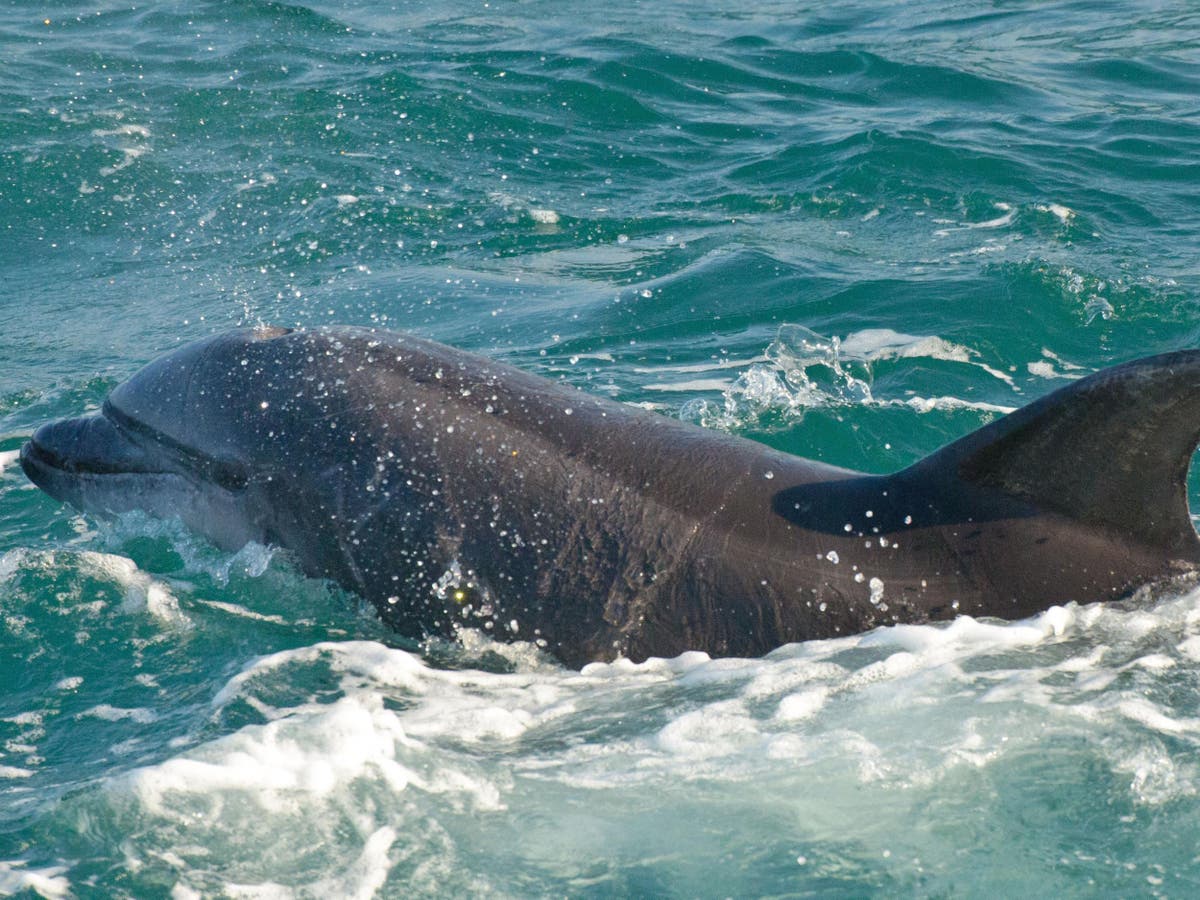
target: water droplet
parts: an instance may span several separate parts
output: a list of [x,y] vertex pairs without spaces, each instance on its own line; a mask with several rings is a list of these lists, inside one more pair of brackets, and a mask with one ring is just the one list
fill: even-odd
[[879,605],[883,599],[884,589],[884,582],[877,577],[872,577],[869,582],[870,595],[869,600],[874,605]]

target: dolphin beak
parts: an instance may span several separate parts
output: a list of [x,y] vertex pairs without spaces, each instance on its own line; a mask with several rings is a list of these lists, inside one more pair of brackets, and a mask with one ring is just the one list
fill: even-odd
[[75,484],[79,479],[91,476],[155,471],[146,453],[121,432],[111,421],[102,415],[63,420],[43,425],[21,449],[20,461],[23,469],[32,482],[57,499],[70,502],[75,492]]

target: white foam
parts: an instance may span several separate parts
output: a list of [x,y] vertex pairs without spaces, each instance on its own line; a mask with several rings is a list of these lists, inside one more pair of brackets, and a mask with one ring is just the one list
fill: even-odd
[[0,451],[0,475],[2,475],[8,467],[19,460],[20,453],[20,449],[8,451]]
[[7,551],[0,557],[0,584],[10,580],[23,565],[25,565],[30,555],[30,551],[25,548],[18,547]]
[[372,769],[392,790],[401,791],[421,777],[395,761],[395,744],[405,739],[394,717],[373,704],[342,700],[306,719],[305,740],[298,740],[295,720],[289,719],[249,728],[205,746],[191,756],[172,759],[155,767],[133,771],[124,779],[149,812],[168,817],[173,809],[173,795],[193,794],[213,796],[232,791],[240,792],[263,808],[278,811],[288,806],[290,793],[325,795]]
[[1114,772],[1128,777],[1129,793],[1137,806],[1155,807],[1182,800],[1190,800],[1197,795],[1197,774],[1195,767],[1177,762],[1159,743],[1155,742],[1120,748],[1114,754],[1112,765]]
[[131,123],[127,123],[111,129],[94,129],[92,133],[98,137],[121,136],[133,136],[143,138],[149,138],[151,134],[150,129],[146,126]]
[[743,359],[729,359],[723,358],[717,361],[703,363],[672,365],[656,367],[634,367],[633,371],[639,374],[657,374],[666,372],[675,373],[694,373],[709,372],[714,370],[744,368],[756,363],[765,362],[769,360],[764,354],[756,357]]
[[911,358],[927,357],[966,363],[970,363],[976,354],[967,348],[934,336],[907,334],[884,328],[862,330],[849,334],[841,343],[842,352],[851,357],[866,359]]
[[971,409],[1002,414],[1007,414],[1015,411],[1016,407],[979,401],[970,401],[955,397],[948,396],[928,398],[915,396],[903,401],[891,401],[891,405],[904,405],[920,413],[924,414],[937,410],[948,410]]
[[1200,662],[1200,635],[1194,635],[1184,640],[1178,645],[1176,649],[1191,661]]
[[236,617],[265,622],[286,626],[294,625],[294,621],[279,615],[272,615],[255,612],[240,605],[226,602],[200,599],[195,601],[201,605],[216,609]]
[[418,674],[423,667],[417,658],[402,651],[392,651],[378,644],[366,641],[341,643],[325,642],[299,649],[282,651],[252,660],[217,693],[212,702],[213,706],[219,708],[225,706],[238,696],[252,679],[261,677],[289,665],[328,661],[344,671],[370,676],[373,680],[394,689],[421,692],[424,683]]
[[1047,204],[1038,204],[1035,208],[1039,211],[1052,214],[1064,224],[1069,223],[1075,216],[1075,212],[1071,209],[1063,205],[1056,203],[1051,203]]
[[120,555],[88,551],[80,551],[77,558],[81,570],[95,577],[115,582],[122,587],[124,594],[121,610],[126,613],[136,613],[144,611],[166,624],[178,627],[188,627],[192,623],[180,609],[178,602],[166,585],[140,570],[134,561]]
[[983,647],[995,648],[1033,645],[1049,637],[1059,635],[1073,624],[1074,609],[1066,607],[1054,607],[1034,618],[1015,623],[1005,623],[981,621],[967,615],[959,616],[943,627],[904,624],[878,629],[863,636],[858,642],[860,646],[877,647],[883,646],[901,648],[907,651],[922,653],[946,651],[966,652]]
[[654,740],[657,748],[676,757],[698,759],[729,755],[731,745],[741,745],[748,741],[759,743],[760,733],[756,721],[747,713],[743,704],[737,701],[723,701],[709,704],[700,709],[681,713],[658,732]]
[[81,717],[90,717],[112,722],[116,722],[124,720],[130,720],[142,724],[154,723],[158,717],[154,711],[146,708],[122,708],[114,707],[108,704],[99,704],[77,715]]
[[964,223],[965,227],[971,229],[991,229],[1004,227],[1012,223],[1016,214],[1016,210],[1009,205],[1004,203],[996,203],[996,208],[1002,211],[1002,215],[992,219],[980,222],[972,223]]
[[148,152],[148,148],[140,147],[125,147],[119,148],[123,158],[110,166],[104,166],[99,169],[99,174],[103,177],[107,177],[127,168]]
[[[537,894],[578,875],[585,860],[617,858],[632,844],[641,858],[655,858],[680,839],[701,840],[700,811],[753,809],[766,829],[786,820],[806,823],[793,837],[810,862],[829,834],[853,833],[855,855],[894,848],[913,816],[960,802],[978,784],[990,795],[1038,789],[1029,769],[1102,781],[1105,799],[1116,805],[1154,808],[1192,798],[1200,779],[1188,749],[1200,742],[1200,718],[1165,687],[1192,676],[1200,645],[1200,591],[1127,606],[1059,606],[1018,623],[962,617],[944,624],[885,627],[867,634],[784,646],[760,659],[715,659],[698,652],[637,663],[624,659],[571,671],[519,649],[504,672],[436,667],[415,654],[369,641],[325,642],[254,659],[217,694],[211,712],[216,731],[256,709],[267,719],[179,751],[176,757],[111,780],[103,793],[154,838],[130,838],[131,865],[168,851],[177,857],[178,896],[364,896],[405,891],[462,895],[499,893],[487,874],[520,871]],[[320,884],[296,882],[313,847],[327,848]],[[466,663],[504,648],[475,631]]]
[[43,898],[61,898],[70,896],[72,892],[71,884],[63,874],[67,870],[67,866],[55,866],[43,868],[27,868],[28,863],[23,860],[0,861],[0,896],[11,896],[31,891]]
[[688,392],[721,391],[729,389],[733,383],[733,379],[693,379],[693,380],[665,383],[655,383],[643,385],[644,390],[666,392]]
[[1015,384],[1011,375],[977,360],[978,352],[936,336],[907,334],[888,329],[867,329],[848,335],[840,344],[841,352],[849,357],[871,361],[900,358],[928,358],[973,365],[1014,388]]
[[819,686],[785,696],[779,703],[775,718],[786,721],[795,721],[809,719],[816,715],[825,705],[829,697],[831,690],[828,686]]
[[1048,379],[1054,379],[1062,376],[1056,371],[1051,363],[1047,361],[1035,361],[1027,364],[1027,369],[1031,375]]
[[373,900],[384,886],[391,868],[389,852],[400,836],[394,827],[386,826],[377,829],[369,835],[360,854],[347,869],[334,878],[322,879],[312,886],[311,895],[317,897],[343,897],[347,900]]
[[[394,827],[386,826],[376,829],[367,835],[359,853],[348,865],[336,865],[325,867],[327,872],[332,868],[333,872],[313,882],[304,884],[298,888],[272,881],[252,883],[225,880],[221,885],[220,895],[247,900],[294,900],[298,897],[335,897],[350,900],[369,900],[380,895],[392,867],[390,852],[400,835]],[[172,890],[172,900],[196,900],[209,894],[179,881]],[[183,859],[169,859],[169,864],[176,870],[195,869]]]
[[1188,717],[1172,717],[1151,701],[1142,697],[1128,697],[1119,701],[1116,706],[1120,714],[1149,729],[1167,735],[1185,735],[1200,736],[1200,719]]

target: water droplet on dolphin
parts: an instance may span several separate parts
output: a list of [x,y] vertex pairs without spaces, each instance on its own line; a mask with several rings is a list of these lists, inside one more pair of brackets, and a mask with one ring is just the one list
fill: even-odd
[[884,593],[884,582],[877,577],[872,577],[868,584],[870,591],[870,595],[869,599],[872,604],[877,606],[881,603]]

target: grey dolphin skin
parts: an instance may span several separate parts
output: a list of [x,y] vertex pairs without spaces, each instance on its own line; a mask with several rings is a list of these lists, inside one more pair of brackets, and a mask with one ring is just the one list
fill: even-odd
[[459,625],[487,628],[500,639],[534,641],[571,666],[622,655],[636,660],[700,649],[714,655],[759,655],[788,642],[850,634],[884,624],[948,619],[958,614],[1020,618],[1058,603],[1121,598],[1145,584],[1194,570],[1200,562],[1200,542],[1190,521],[1184,481],[1200,432],[1200,351],[1177,352],[1121,365],[1073,383],[891,475],[868,475],[802,459],[593,396],[493,361],[411,336],[354,328],[301,331],[261,327],[209,337],[159,358],[111,392],[100,414],[43,425],[21,451],[24,472],[50,495],[101,516],[133,509],[176,517],[225,548],[255,541],[286,548],[305,573],[334,580],[371,601],[384,621],[406,636],[453,635]]

